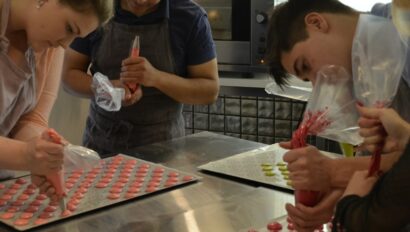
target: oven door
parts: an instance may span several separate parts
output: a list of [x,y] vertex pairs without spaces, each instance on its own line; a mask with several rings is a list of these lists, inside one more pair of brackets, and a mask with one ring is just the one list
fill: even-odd
[[219,64],[240,65],[249,65],[251,62],[250,53],[251,55],[250,34],[250,20],[251,22],[250,10],[251,0],[194,0],[207,11],[209,21],[211,26],[213,37],[215,41]]

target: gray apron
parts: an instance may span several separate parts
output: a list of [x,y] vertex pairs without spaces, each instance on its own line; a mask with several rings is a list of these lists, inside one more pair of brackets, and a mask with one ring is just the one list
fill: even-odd
[[[167,140],[184,135],[184,122],[182,114],[182,104],[177,102],[171,98],[154,88],[142,87],[143,96],[138,102],[131,106],[123,107],[117,112],[109,112],[102,109],[92,100],[90,106],[90,113],[87,119],[83,140],[84,145],[95,150],[104,157],[115,153],[124,152],[131,148],[156,142]],[[119,78],[122,60],[128,57],[132,41],[136,35],[140,35],[140,55],[146,58],[153,66],[159,70],[170,73],[175,73],[176,70],[170,45],[168,20],[164,19],[162,23],[145,25],[129,25],[118,23],[113,20],[109,21],[104,27],[102,37],[97,47],[92,53],[92,65],[91,69],[93,73],[98,71],[108,76],[111,80]]]
[[1,17],[0,42],[0,136],[8,136],[22,115],[32,110],[36,104],[35,77],[34,78],[35,68],[35,64],[34,53],[30,47],[25,54],[27,62],[23,68],[18,67],[9,57],[7,53],[9,45],[9,40],[5,37],[8,21],[10,9],[10,4],[11,0],[4,0]]
[[[4,0],[1,14],[0,43],[0,136],[9,137],[10,133],[22,115],[32,110],[36,104],[35,77],[34,78],[35,68],[34,52],[29,48],[25,55],[27,62],[23,68],[18,67],[8,55],[9,40],[5,37],[9,16],[11,0]],[[0,170],[0,179],[4,179],[13,176],[13,172],[5,170]],[[12,158],[13,154],[9,154],[10,158]]]

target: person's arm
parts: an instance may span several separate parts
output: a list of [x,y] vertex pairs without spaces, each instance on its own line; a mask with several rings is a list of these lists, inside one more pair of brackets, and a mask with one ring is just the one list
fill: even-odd
[[214,102],[217,98],[219,90],[219,85],[217,69],[217,63],[216,58],[203,64],[188,67],[188,78],[183,78],[172,74],[161,72],[160,77],[154,86],[177,101],[188,104],[208,104]]
[[[27,145],[25,142],[12,139],[4,137],[0,137],[0,169],[21,170],[30,170],[30,163],[28,162],[27,149]],[[12,160],[10,157],[11,153],[13,156]]]
[[[372,190],[368,195],[361,197],[356,192],[360,190],[352,188],[338,204],[335,216],[335,223],[340,223],[345,230],[350,231],[399,231],[407,225],[410,221],[410,171],[409,167],[410,163],[410,145],[408,145],[404,153],[390,171],[380,178]],[[363,183],[366,183],[366,177],[363,177]],[[360,184],[358,188],[362,188],[364,184]]]
[[21,117],[11,132],[11,137],[23,141],[27,141],[41,134],[48,126],[48,119],[58,93],[64,52],[63,48],[50,48],[40,54],[36,54],[36,82],[37,104],[33,110]]
[[[367,170],[369,168],[371,157],[367,155],[366,157],[342,158],[343,159],[331,160],[327,165],[330,172],[330,185],[333,187],[342,187],[342,188],[346,187],[350,179],[355,171],[363,170]],[[382,155],[381,166],[381,171],[386,172],[390,169],[399,158],[401,154],[395,153],[388,154]]]
[[208,104],[213,102],[217,99],[219,91],[219,81],[217,67],[217,63],[216,59],[213,59],[203,64],[188,67],[188,78],[179,78],[181,77],[167,78],[165,77],[158,82],[158,88],[169,96],[180,102],[188,104]]
[[91,87],[92,79],[91,75],[87,74],[87,71],[90,64],[90,57],[86,55],[76,51],[71,48],[67,48],[65,53],[62,77],[63,86],[64,90],[73,95],[74,95],[86,98],[92,98],[93,94]]
[[205,14],[196,18],[191,31],[187,32],[188,36],[186,46],[187,77],[185,78],[172,74],[163,72],[152,67],[148,60],[142,57],[124,59],[122,66],[121,79],[124,83],[133,82],[141,84],[148,87],[154,87],[179,102],[189,104],[208,104],[214,102],[217,98],[219,91],[219,79],[217,65],[215,46],[212,37],[210,25]]
[[[290,172],[290,179],[292,182],[292,186],[296,189],[306,189],[326,192],[327,191],[332,188],[345,188],[354,172],[360,170],[365,170],[369,167],[371,157],[356,157],[333,159],[328,157],[323,154],[316,148],[312,146],[290,150],[283,156],[283,160],[288,163],[288,169]],[[381,170],[385,172],[391,168],[400,155],[396,153],[389,153],[391,154],[382,155]],[[281,143],[280,145],[284,148],[289,148],[290,143]]]
[[121,81],[125,83],[138,83],[148,87],[154,87],[179,102],[187,104],[208,104],[214,102],[217,98],[219,91],[219,85],[216,58],[203,64],[188,67],[188,78],[184,78],[179,76],[161,71],[154,68],[145,58],[141,57],[134,58],[132,57],[124,60],[123,63],[123,70],[121,74]]
[[215,45],[212,37],[211,28],[206,14],[203,14],[199,17],[197,17],[192,29],[187,40],[186,57],[188,65],[187,68],[187,78],[182,78],[178,77],[170,78],[165,77],[159,80],[157,87],[163,92],[177,101],[188,104],[208,104],[212,103],[217,99],[219,91],[219,80],[216,56]]
[[4,137],[0,137],[0,169],[21,170],[30,171],[39,175],[44,175],[54,170],[59,170],[63,162],[63,145],[53,143],[41,138],[44,136],[39,136],[26,142]]

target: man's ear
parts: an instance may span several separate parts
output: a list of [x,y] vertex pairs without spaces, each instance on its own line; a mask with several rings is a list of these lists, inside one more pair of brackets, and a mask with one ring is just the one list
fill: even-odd
[[306,15],[304,19],[305,21],[306,29],[309,29],[323,32],[327,32],[329,29],[329,25],[327,20],[322,14],[315,12],[311,12]]

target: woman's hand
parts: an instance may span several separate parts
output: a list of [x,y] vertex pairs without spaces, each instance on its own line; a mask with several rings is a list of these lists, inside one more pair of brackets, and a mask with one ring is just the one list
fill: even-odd
[[[47,130],[42,133],[42,135],[26,143],[26,152],[25,161],[28,168],[32,173],[39,175],[43,175],[60,170],[62,168],[64,156],[63,152],[64,148],[63,144],[58,144],[50,140],[50,138]],[[62,143],[65,141],[63,139]]]
[[43,132],[41,136],[33,141],[29,147],[28,161],[32,164],[31,167],[32,177],[31,175],[32,183],[39,187],[40,193],[44,193],[48,195],[52,200],[58,200],[55,189],[49,181],[47,181],[46,176],[56,172],[62,169],[63,162],[64,158],[64,144],[69,143],[53,129],[48,129]]
[[358,106],[358,109],[361,116],[358,122],[360,127],[359,133],[364,139],[363,145],[371,152],[375,151],[377,147],[384,143],[383,153],[390,153],[403,152],[410,138],[410,124],[403,120],[393,109],[380,108],[367,108]]

